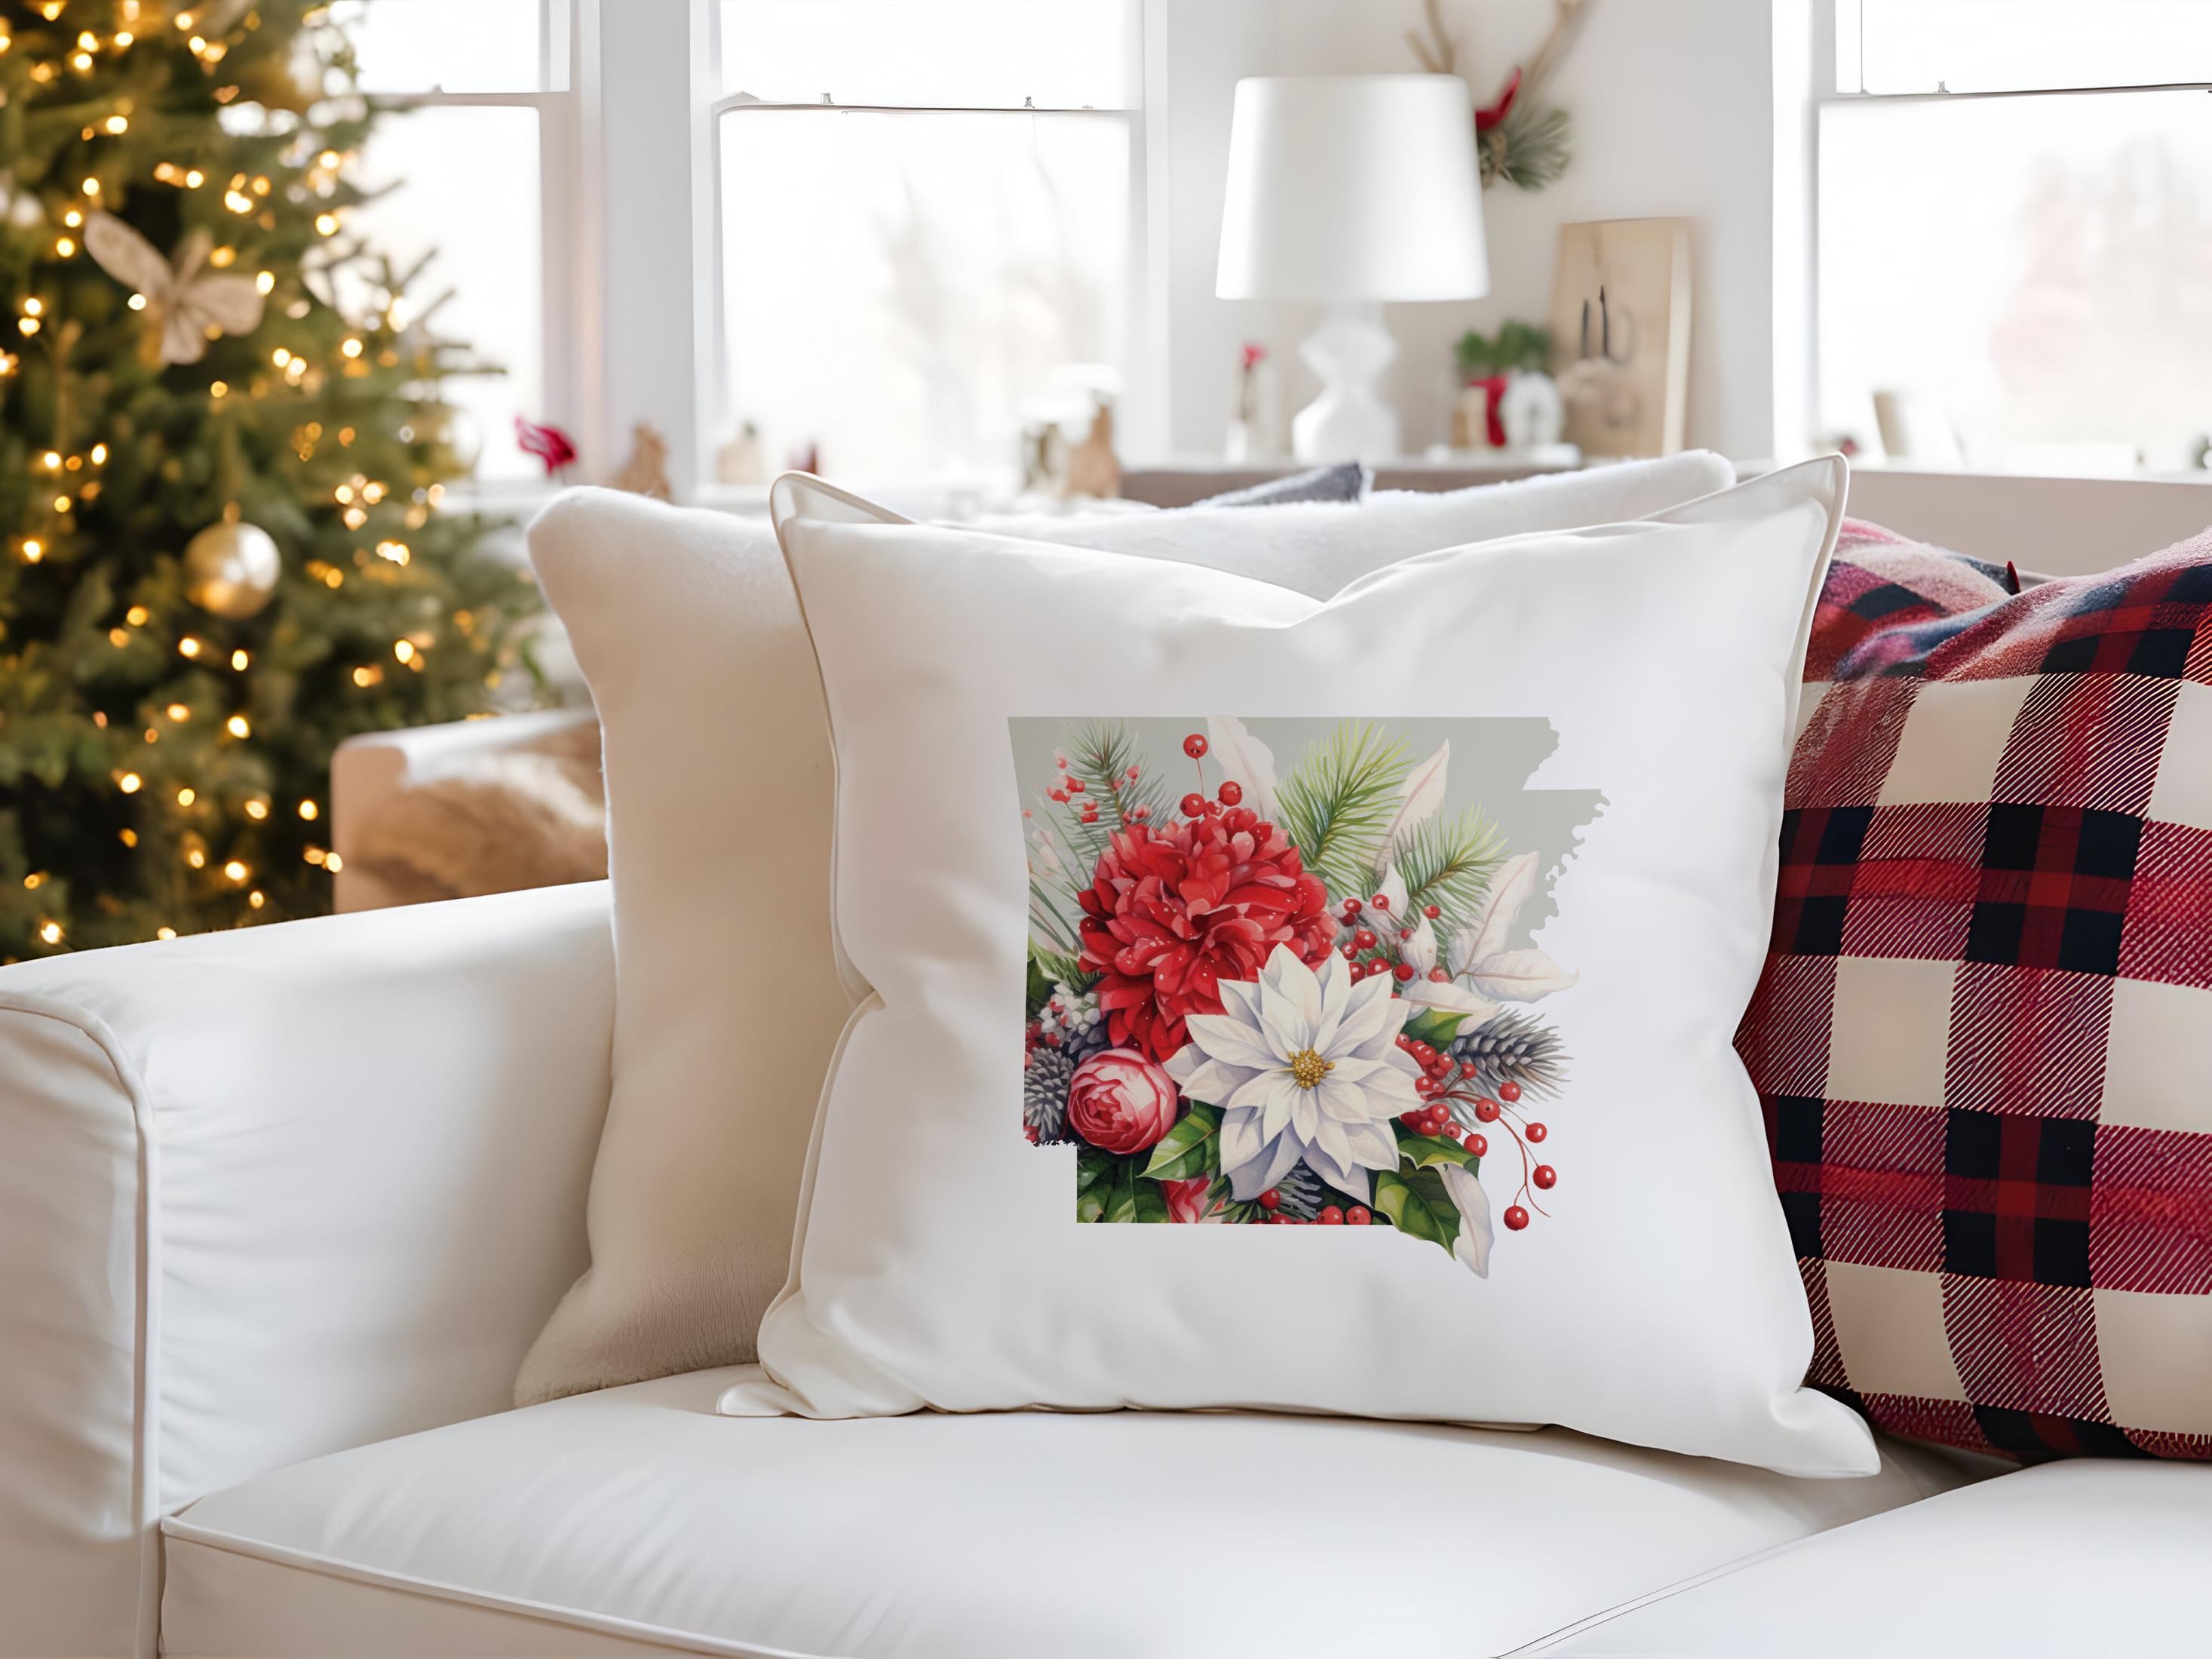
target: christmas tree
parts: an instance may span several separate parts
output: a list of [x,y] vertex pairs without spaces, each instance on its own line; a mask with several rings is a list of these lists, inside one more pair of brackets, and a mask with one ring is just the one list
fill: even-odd
[[459,473],[441,379],[478,366],[431,331],[399,272],[354,235],[352,166],[375,112],[354,90],[348,43],[312,1],[0,0],[0,960],[318,913],[329,909],[328,771],[331,750],[350,733],[476,714],[519,672],[518,623],[536,605],[528,581],[483,551],[483,522],[440,509],[446,482]]

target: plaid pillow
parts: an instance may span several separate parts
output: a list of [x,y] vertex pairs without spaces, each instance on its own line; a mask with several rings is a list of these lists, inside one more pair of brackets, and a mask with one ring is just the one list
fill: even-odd
[[1850,550],[1820,618],[1824,641],[1787,789],[1777,917],[1770,958],[1738,1042],[1764,1103],[1778,1185],[1812,1305],[1817,1339],[1812,1378],[1891,1431],[1992,1452],[2212,1457],[2212,531],[2103,577],[2057,580],[1963,611],[1905,584],[1864,585],[1866,548]]

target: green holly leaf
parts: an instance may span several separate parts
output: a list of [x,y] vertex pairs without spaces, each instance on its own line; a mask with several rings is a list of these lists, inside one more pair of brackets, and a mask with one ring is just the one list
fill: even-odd
[[1435,1243],[1450,1255],[1460,1228],[1460,1217],[1444,1188],[1442,1177],[1432,1169],[1424,1168],[1401,1173],[1378,1171],[1375,1178],[1375,1209],[1389,1218],[1400,1231]]
[[1141,1174],[1156,1181],[1188,1179],[1215,1174],[1218,1170],[1218,1133],[1223,1114],[1219,1107],[1194,1103],[1186,1115],[1156,1145]]
[[1441,1049],[1455,1037],[1468,1014],[1431,1008],[1425,1010],[1406,1024],[1403,1029],[1404,1035],[1415,1041],[1426,1042]]
[[1461,1164],[1472,1171],[1479,1169],[1480,1159],[1462,1145],[1442,1138],[1417,1134],[1401,1124],[1395,1126],[1401,1158],[1415,1169],[1431,1168],[1448,1163]]
[[1078,1152],[1077,1204],[1079,1222],[1099,1222],[1104,1215],[1112,1188],[1115,1160],[1110,1154],[1087,1146]]

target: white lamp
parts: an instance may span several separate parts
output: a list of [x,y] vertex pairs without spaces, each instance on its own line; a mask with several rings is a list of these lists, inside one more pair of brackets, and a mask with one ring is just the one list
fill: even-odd
[[1323,383],[1321,395],[1293,420],[1293,449],[1301,461],[1384,460],[1399,453],[1397,415],[1377,396],[1376,383],[1397,351],[1382,320],[1382,302],[1470,300],[1489,290],[1472,104],[1467,83],[1453,76],[1381,75],[1245,78],[1236,88],[1217,285],[1219,298],[1328,301],[1331,310],[1300,351]]

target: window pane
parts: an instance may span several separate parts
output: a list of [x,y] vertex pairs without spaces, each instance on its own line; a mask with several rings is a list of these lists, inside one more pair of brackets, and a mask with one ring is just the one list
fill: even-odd
[[460,341],[505,374],[456,378],[447,383],[447,392],[460,413],[456,439],[463,457],[479,456],[478,475],[488,477],[535,477],[538,469],[516,448],[511,427],[518,412],[542,418],[542,271],[540,260],[538,113],[531,107],[431,106],[385,115],[362,154],[359,175],[368,187],[396,182],[398,186],[359,210],[355,220],[373,246],[402,272],[427,253],[430,262],[407,288],[410,307],[435,335]]
[[721,76],[725,93],[746,92],[769,102],[819,102],[824,94],[843,105],[888,104],[1019,108],[1027,98],[1041,107],[1133,107],[1139,81],[1138,9],[1133,0],[720,0]]
[[1920,394],[1959,430],[1970,465],[2056,470],[2107,470],[2112,445],[2137,451],[2153,468],[2179,467],[2212,420],[2204,389],[2212,380],[2212,114],[2202,93],[2058,95],[1958,102],[1847,103],[1823,107],[1820,179],[1820,341],[1823,425],[1871,439],[1871,392],[1891,388]]
[[363,88],[372,92],[531,92],[543,89],[540,0],[336,0],[331,8],[332,21],[343,26],[356,48]]
[[1121,363],[1129,267],[1129,125],[1121,116],[739,112],[721,120],[724,300],[732,419],[757,422],[769,463],[814,444],[830,476],[872,485],[963,476],[1000,479],[1016,471],[1020,419],[1036,399],[1065,392],[1069,366]]
[[[1858,0],[1863,90],[1871,93],[1934,92],[1941,82],[1954,92],[2212,82],[2212,6],[2203,0]],[[1839,24],[1847,24],[1849,6],[1839,8]]]

